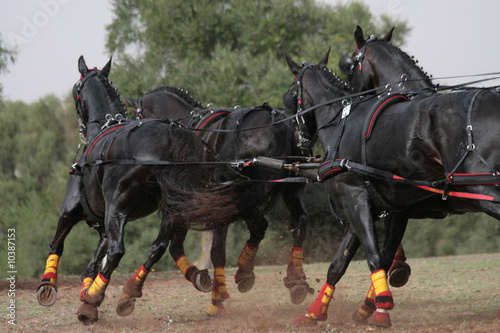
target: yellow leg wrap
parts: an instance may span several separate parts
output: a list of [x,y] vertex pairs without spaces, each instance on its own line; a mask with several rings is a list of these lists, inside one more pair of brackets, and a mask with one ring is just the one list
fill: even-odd
[[48,258],[46,263],[46,267],[42,280],[47,280],[48,278],[51,283],[57,284],[57,271],[58,263],[60,258],[59,256],[55,254],[51,254]]
[[389,290],[386,273],[384,270],[378,270],[371,275],[371,279],[372,281],[375,294],[379,294],[381,293]]
[[190,262],[185,255],[182,255],[177,258],[176,263],[177,266],[184,276],[189,280],[188,276],[187,278],[186,276],[186,272],[187,272],[189,268],[193,267],[193,266]]
[[90,296],[96,298],[102,297],[108,284],[109,284],[109,280],[105,278],[99,273],[98,275],[90,287],[87,293]]
[[382,268],[371,275],[374,292],[375,306],[378,308],[388,310],[393,309],[394,305],[392,294],[388,286],[386,273]]
[[304,260],[303,254],[303,250],[304,249],[300,248],[293,247],[292,249],[291,260],[295,269],[299,271],[303,271],[303,258]]
[[249,245],[246,243],[238,259],[238,266],[244,269],[246,268],[248,270],[253,270],[254,262],[258,248],[253,247]]
[[89,289],[93,282],[92,278],[88,277],[87,277],[83,280],[81,292],[80,295],[80,297],[82,297],[88,289]]

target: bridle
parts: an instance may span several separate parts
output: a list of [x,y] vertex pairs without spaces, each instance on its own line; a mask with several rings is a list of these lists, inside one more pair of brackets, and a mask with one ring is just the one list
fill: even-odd
[[[73,95],[75,102],[75,110],[77,114],[79,127],[79,136],[82,143],[86,143],[87,136],[87,132],[88,114],[86,118],[83,111],[84,105],[81,96],[81,92],[86,81],[95,76],[96,76],[104,82],[110,87],[112,88],[111,84],[106,76],[102,74],[101,70],[96,67],[92,68],[85,76],[81,75],[80,80],[74,85],[73,90]],[[120,120],[126,119],[126,109],[124,115],[117,113],[114,117],[110,114],[107,114],[105,118],[109,122],[115,120]]]
[[361,48],[355,47],[357,48],[353,51],[355,55],[354,57],[349,56],[350,51],[343,55],[339,61],[339,67],[342,72],[346,75],[349,81],[351,81],[354,75],[354,71],[358,68],[360,73],[362,83],[364,88],[366,88],[366,83],[364,79],[363,70],[363,62],[365,55],[366,48],[369,42],[378,40],[379,39],[372,34],[365,42]]
[[[298,74],[294,76],[294,82],[285,94],[285,105],[289,109],[295,113],[295,117],[294,121],[296,125],[298,137],[298,141],[297,145],[300,149],[305,151],[310,150],[314,146],[315,142],[315,135],[311,134],[303,116],[301,112],[303,109],[302,102],[303,104],[303,91],[301,83],[303,77],[306,70],[312,68],[313,65],[308,63],[304,61],[302,66]],[[295,84],[295,93],[292,93],[291,89]],[[292,101],[293,103],[293,107],[289,107],[291,106]]]

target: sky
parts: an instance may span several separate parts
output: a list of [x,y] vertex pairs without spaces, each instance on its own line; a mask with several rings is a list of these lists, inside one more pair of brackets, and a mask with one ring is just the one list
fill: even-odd
[[[1,38],[8,47],[17,46],[19,52],[15,64],[9,66],[9,73],[0,75],[4,98],[11,100],[20,100],[31,103],[48,94],[52,93],[59,97],[63,97],[71,91],[73,84],[78,80],[77,59],[83,54],[89,66],[103,67],[111,55],[105,52],[105,26],[111,23],[112,19],[111,7],[108,0],[0,0],[0,28]],[[374,15],[378,16],[383,12],[408,22],[412,30],[403,49],[418,60],[423,69],[435,78],[500,72],[500,63],[497,58],[500,54],[500,1],[492,0],[459,1],[455,0],[364,0]],[[435,82],[453,84],[470,81],[476,78],[452,79]],[[323,3],[335,4],[339,1],[346,2],[351,0],[322,0]],[[486,82],[487,86],[500,84],[500,80]],[[364,31],[366,37],[371,31]],[[351,27],[354,34],[355,27]]]

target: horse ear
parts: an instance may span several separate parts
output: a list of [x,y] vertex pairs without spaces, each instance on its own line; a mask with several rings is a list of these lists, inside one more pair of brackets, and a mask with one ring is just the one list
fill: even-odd
[[389,43],[392,37],[394,29],[396,28],[394,26],[382,39]]
[[322,57],[318,64],[321,68],[326,68],[328,62],[329,56],[329,55],[331,48],[329,48],[325,55]]
[[286,61],[291,71],[294,75],[296,75],[298,74],[300,70],[300,66],[296,63],[286,54],[285,55]]
[[103,67],[101,71],[102,71],[103,74],[107,77],[108,77],[110,72],[111,66],[112,58],[111,56],[107,64]]
[[83,77],[84,76],[89,72],[89,71],[84,59],[83,55],[79,57],[78,63],[78,67],[79,71]]
[[360,26],[357,26],[356,30],[354,34],[354,37],[358,48],[360,49],[365,45],[365,41],[366,42],[364,37],[363,32]]

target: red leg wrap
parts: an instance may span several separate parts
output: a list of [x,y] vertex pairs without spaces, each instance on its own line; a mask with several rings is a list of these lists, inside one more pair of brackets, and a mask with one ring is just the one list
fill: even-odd
[[247,243],[246,243],[238,259],[238,271],[249,272],[253,271],[254,269],[255,263],[255,259],[258,249],[258,248],[253,247]]
[[225,282],[225,267],[218,267],[214,269],[214,285],[211,296],[212,296],[211,303],[208,307],[207,312],[209,315],[214,316],[218,313],[220,313],[224,311],[223,301],[230,298]]

